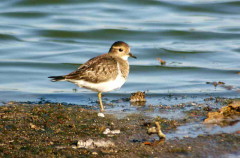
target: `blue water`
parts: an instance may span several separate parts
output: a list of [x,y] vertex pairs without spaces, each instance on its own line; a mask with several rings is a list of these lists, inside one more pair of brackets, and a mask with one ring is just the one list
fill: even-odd
[[[93,105],[97,98],[95,93],[84,89],[80,89],[68,82],[52,83],[47,77],[53,75],[63,75],[72,72],[81,64],[93,57],[107,52],[112,43],[119,40],[127,42],[131,47],[132,53],[137,56],[138,60],[130,59],[131,71],[127,82],[121,89],[105,94],[105,101],[109,103],[113,100],[129,97],[131,92],[146,91],[148,98],[147,104],[172,104],[168,100],[160,99],[171,94],[194,95],[211,95],[225,97],[239,97],[240,65],[240,1],[232,0],[147,0],[111,1],[91,1],[65,0],[51,1],[43,0],[39,1],[33,0],[1,0],[0,5],[0,101],[8,101],[13,100],[20,101],[37,100],[42,97],[48,100],[80,104]],[[223,81],[226,86],[214,86],[205,82]],[[157,58],[161,58],[167,62],[166,66],[161,66]]]

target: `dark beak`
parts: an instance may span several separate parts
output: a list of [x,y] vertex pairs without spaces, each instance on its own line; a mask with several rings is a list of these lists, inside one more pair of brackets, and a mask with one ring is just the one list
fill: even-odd
[[129,56],[136,59],[138,57],[135,56],[131,53],[129,53]]

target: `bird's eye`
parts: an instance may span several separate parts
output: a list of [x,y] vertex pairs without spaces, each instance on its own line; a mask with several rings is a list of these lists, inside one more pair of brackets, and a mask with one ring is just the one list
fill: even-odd
[[122,52],[124,50],[120,48],[119,51]]

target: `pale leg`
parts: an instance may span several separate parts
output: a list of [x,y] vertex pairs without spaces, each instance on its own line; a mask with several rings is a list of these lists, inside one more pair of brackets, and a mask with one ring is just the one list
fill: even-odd
[[100,105],[100,111],[103,112],[104,110],[104,108],[102,102],[102,93],[100,91],[98,94],[98,97]]

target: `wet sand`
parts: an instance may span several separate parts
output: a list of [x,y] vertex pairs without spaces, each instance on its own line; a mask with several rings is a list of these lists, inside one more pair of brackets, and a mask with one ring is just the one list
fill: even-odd
[[[77,105],[68,105],[59,103],[41,102],[36,103],[32,102],[9,102],[0,107],[0,113],[1,121],[0,128],[1,132],[0,137],[0,156],[3,157],[86,157],[125,157],[129,156],[136,157],[236,157],[240,155],[240,140],[239,129],[229,133],[225,132],[208,134],[197,134],[196,138],[187,136],[175,138],[170,135],[177,132],[179,127],[183,127],[189,123],[198,122],[202,124],[207,117],[210,111],[219,111],[219,109],[211,109],[204,107],[193,108],[187,112],[185,116],[175,119],[169,119],[157,117],[150,117],[139,114],[133,114],[127,115],[121,118],[117,117],[113,114],[104,113],[104,117],[100,117],[97,110],[85,109]],[[166,139],[159,139],[156,134],[150,135],[147,134],[147,129],[152,128],[157,120],[160,123],[162,131],[167,136]],[[207,125],[209,126],[230,127],[238,123],[238,119],[230,121],[224,120],[225,124],[217,123]],[[109,146],[103,143],[99,146],[96,142],[111,142]],[[83,142],[93,141],[92,145],[88,146]],[[172,106],[165,109],[176,109],[180,106]],[[106,134],[106,129],[116,132]],[[229,102],[229,100],[222,99],[221,102]]]

